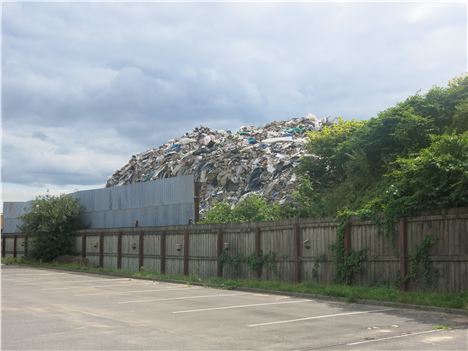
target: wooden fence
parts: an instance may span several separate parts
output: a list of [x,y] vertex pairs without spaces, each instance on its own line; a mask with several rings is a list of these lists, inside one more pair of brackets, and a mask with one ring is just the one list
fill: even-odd
[[[77,254],[87,259],[93,265],[130,271],[144,270],[165,274],[197,275],[201,277],[250,278],[277,279],[293,282],[303,281],[330,284],[334,282],[336,270],[335,256],[331,245],[336,244],[338,223],[327,219],[301,219],[290,221],[220,225],[197,225],[141,228],[130,228],[80,231],[76,238],[75,247]],[[468,207],[428,213],[413,217],[403,218],[395,224],[397,234],[393,239],[381,233],[377,225],[369,221],[350,221],[345,228],[344,249],[346,253],[365,249],[367,258],[362,264],[362,271],[355,276],[354,282],[360,285],[393,284],[400,282],[403,289],[417,290],[423,287],[412,279],[406,285],[403,278],[415,272],[414,268],[419,267],[419,276],[424,268],[417,264],[417,253],[425,239],[429,237],[436,239],[428,253],[434,269],[435,284],[431,289],[436,291],[457,292],[468,290]],[[27,253],[28,245],[23,236],[3,233],[2,238],[2,257],[20,257]],[[238,265],[228,262],[226,258],[264,257],[268,254],[275,262],[262,266],[259,273],[243,259]]]

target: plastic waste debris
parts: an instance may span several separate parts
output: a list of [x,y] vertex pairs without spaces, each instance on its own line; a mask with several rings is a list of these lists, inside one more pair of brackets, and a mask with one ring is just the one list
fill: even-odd
[[316,158],[306,150],[307,131],[320,130],[322,126],[333,123],[326,119],[320,119],[310,113],[305,117],[272,122],[260,127],[243,126],[236,132],[216,130],[201,126],[177,139],[172,139],[158,148],[153,148],[137,155],[132,156],[128,163],[118,170],[108,179],[106,187],[189,174],[194,175],[196,181],[200,182],[200,208],[203,213],[218,201],[227,201],[233,205],[250,194],[255,193],[264,197],[269,201],[277,201],[282,204],[289,202],[297,181],[294,171],[301,157]]

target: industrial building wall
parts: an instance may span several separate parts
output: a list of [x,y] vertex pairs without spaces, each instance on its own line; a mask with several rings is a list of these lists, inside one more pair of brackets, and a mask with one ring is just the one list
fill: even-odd
[[[190,220],[195,221],[195,189],[193,176],[182,176],[178,177],[132,184],[116,187],[79,191],[72,194],[79,202],[83,209],[83,221],[86,227],[90,229],[130,227],[134,227],[137,221],[139,227],[176,225],[187,224]],[[20,217],[29,209],[31,202],[4,202],[4,233],[19,233]]]

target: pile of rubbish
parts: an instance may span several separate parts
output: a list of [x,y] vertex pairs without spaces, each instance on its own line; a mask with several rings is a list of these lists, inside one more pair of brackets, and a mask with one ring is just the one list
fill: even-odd
[[132,157],[129,162],[108,179],[106,187],[121,185],[183,175],[193,175],[196,181],[200,182],[200,211],[205,211],[219,201],[227,201],[232,205],[250,194],[259,194],[269,201],[283,204],[289,201],[295,187],[296,177],[293,170],[298,164],[300,158],[306,154],[307,131],[320,130],[324,124],[329,124],[328,120],[321,120],[310,114],[305,117],[273,122],[261,127],[243,126],[236,132],[221,130],[213,130],[207,127],[199,127],[177,139],[172,139],[158,148],[154,148]]

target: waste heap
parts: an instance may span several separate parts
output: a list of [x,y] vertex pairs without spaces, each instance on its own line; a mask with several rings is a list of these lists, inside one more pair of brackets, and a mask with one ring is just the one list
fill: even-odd
[[300,158],[306,154],[307,131],[320,130],[329,120],[321,120],[310,114],[305,117],[273,122],[261,127],[243,126],[236,132],[220,130],[213,130],[207,127],[198,127],[178,139],[172,139],[158,148],[154,148],[132,157],[130,161],[108,179],[106,187],[115,186],[182,175],[194,175],[196,181],[200,182],[200,211],[205,211],[219,201],[227,201],[232,205],[250,194],[259,194],[269,201],[283,204],[289,201],[295,187],[296,177],[293,170],[298,164]]

